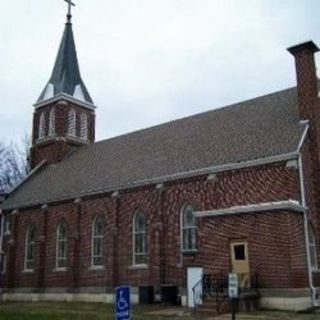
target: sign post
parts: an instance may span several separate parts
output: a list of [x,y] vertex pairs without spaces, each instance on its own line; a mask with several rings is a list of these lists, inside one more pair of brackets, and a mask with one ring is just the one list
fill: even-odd
[[229,299],[230,297],[232,300],[232,320],[235,320],[236,308],[235,304],[237,297],[238,299],[239,292],[238,288],[239,286],[238,275],[235,273],[229,273],[228,290]]
[[115,311],[116,315],[115,314],[115,319],[118,320],[132,320],[131,313],[131,307],[130,292],[130,288],[131,287],[127,286],[116,287]]

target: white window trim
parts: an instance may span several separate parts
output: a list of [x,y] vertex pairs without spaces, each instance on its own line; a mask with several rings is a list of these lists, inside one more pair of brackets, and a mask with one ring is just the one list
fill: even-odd
[[[34,269],[35,257],[33,257],[33,268],[30,268],[27,266],[28,262],[28,256],[27,258],[28,253],[28,249],[29,241],[28,243],[29,234],[31,229],[35,227],[32,226],[29,226],[26,233],[25,240],[25,246],[24,263],[24,272],[34,272]],[[33,241],[33,254],[34,256],[35,242],[35,241]]]
[[84,140],[88,140],[88,117],[86,113],[84,112],[82,112],[80,116],[80,138]]
[[147,270],[149,268],[148,264],[138,264],[134,265],[128,266],[128,269],[131,270]]
[[2,233],[6,236],[7,234],[7,236],[11,235],[11,225],[10,216],[6,215],[8,216],[5,216],[4,223],[4,233]]
[[50,137],[54,137],[56,134],[56,111],[54,106],[50,111],[49,118],[49,129],[48,134]]
[[[193,211],[194,219],[196,218],[195,213],[193,206],[188,203],[187,203],[182,206],[182,209],[180,213],[180,248],[182,253],[194,253],[198,252],[197,243],[197,226],[195,221],[194,227],[190,227],[186,228],[184,226],[184,214],[186,210],[187,207],[191,207]],[[188,249],[184,248],[184,230],[188,230],[186,229],[195,229],[196,235],[196,248]]]
[[[59,267],[59,261],[62,260],[59,256],[59,246],[60,240],[59,242],[60,234],[60,228],[62,227],[63,223],[63,222],[59,224],[56,231],[56,248],[55,263],[55,267],[54,271],[65,271],[67,270],[67,266]],[[68,257],[68,238],[67,236],[65,240],[64,240],[66,243],[66,255],[65,257],[66,263],[67,265]]]
[[90,271],[101,271],[105,270],[105,266],[103,265],[99,265],[101,266],[91,266],[87,269]]
[[[102,219],[102,217],[100,216],[96,216],[92,223],[91,240],[91,265],[90,270],[104,269],[103,260],[103,250],[104,232],[104,227],[102,235],[96,237],[95,234],[95,225],[98,219]],[[101,239],[102,243],[101,249],[102,248],[101,256],[95,256],[94,253],[94,240],[97,238]],[[101,264],[97,265],[98,264],[94,264],[94,259],[98,257],[101,258]]]
[[66,272],[67,271],[67,267],[61,267],[59,268],[55,268],[54,267],[53,272]]
[[[313,227],[309,222],[309,248],[310,256],[313,255],[314,255],[315,265],[310,265],[312,271],[318,271],[318,256],[317,247],[317,243]],[[313,242],[310,241],[310,237],[313,241]]]
[[46,134],[46,120],[44,111],[43,110],[40,114],[38,125],[38,139],[40,140],[45,138]]
[[77,128],[76,121],[76,111],[72,108],[71,108],[68,113],[68,122],[67,131],[67,135],[72,137],[76,137]]
[[[133,252],[133,264],[131,269],[144,269],[148,268],[148,263],[136,263],[136,249],[135,251],[136,238],[135,236],[138,232],[135,231],[135,224],[136,218],[139,214],[143,214],[146,220],[146,215],[142,212],[141,211],[137,211],[134,215],[132,227],[132,238],[133,244],[132,242],[133,249],[132,254]],[[147,260],[148,260],[148,252],[147,233],[147,219],[146,222],[146,229],[144,233],[145,235],[146,246],[146,250],[144,253],[138,254],[141,255],[145,255]]]

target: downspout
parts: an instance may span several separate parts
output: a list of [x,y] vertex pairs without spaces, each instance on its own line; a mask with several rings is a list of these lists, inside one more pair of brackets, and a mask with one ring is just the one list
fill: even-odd
[[[305,239],[307,258],[308,275],[309,281],[309,286],[311,290],[312,294],[312,304],[313,306],[317,306],[316,299],[316,289],[313,285],[313,281],[311,265],[310,249],[309,244],[309,230],[308,225],[307,210],[303,212],[304,226]],[[306,207],[306,202],[305,193],[304,182],[303,167],[301,151],[299,149],[299,156],[298,161],[299,169],[300,185],[301,199],[301,203],[303,207]]]

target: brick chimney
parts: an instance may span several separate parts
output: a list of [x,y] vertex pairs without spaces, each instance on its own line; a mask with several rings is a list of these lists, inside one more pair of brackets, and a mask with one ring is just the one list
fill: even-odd
[[319,51],[319,48],[315,45],[313,41],[309,41],[304,43],[293,46],[287,49],[294,57],[295,61],[297,81],[298,99],[300,115],[301,120],[312,120],[315,116],[315,106],[318,95],[318,90],[315,59],[314,57],[315,53]]
[[298,103],[299,105],[300,119],[309,121],[309,128],[307,137],[308,141],[307,145],[308,155],[304,157],[305,168],[309,167],[305,172],[305,179],[304,179],[307,192],[307,205],[313,216],[316,217],[317,229],[320,233],[320,220],[318,220],[320,216],[320,138],[320,103],[318,85],[318,81],[316,73],[315,54],[320,49],[311,41],[310,41],[288,48],[288,51],[294,56],[295,60],[297,81]]

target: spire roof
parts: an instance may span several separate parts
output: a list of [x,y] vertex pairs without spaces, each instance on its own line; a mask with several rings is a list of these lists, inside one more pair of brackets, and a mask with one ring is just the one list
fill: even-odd
[[66,24],[53,70],[50,78],[47,84],[43,90],[37,102],[37,104],[47,100],[51,99],[60,94],[66,94],[80,101],[92,104],[94,104],[85,85],[81,78],[76,49],[72,28],[71,19],[68,19]]

